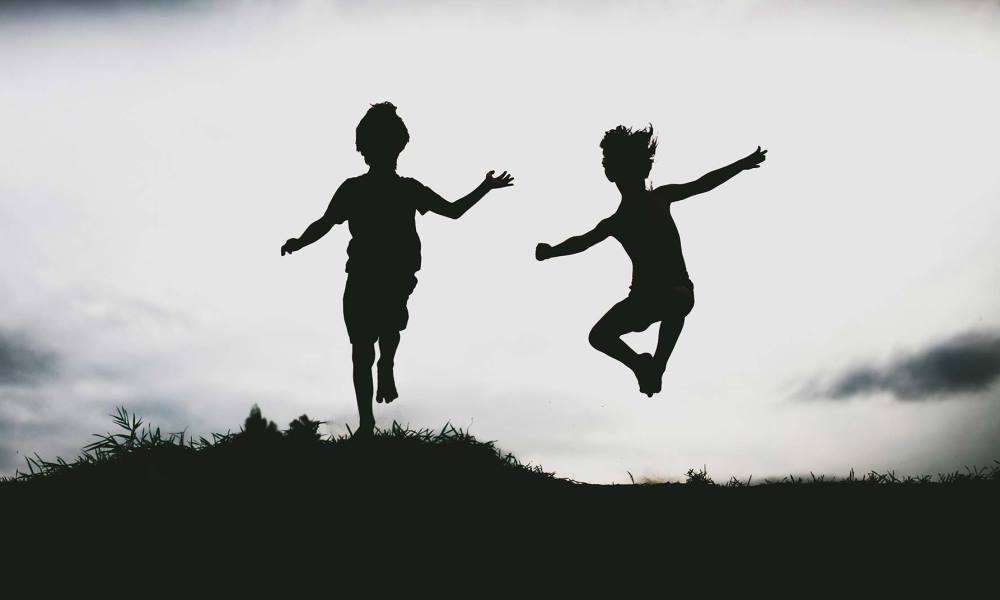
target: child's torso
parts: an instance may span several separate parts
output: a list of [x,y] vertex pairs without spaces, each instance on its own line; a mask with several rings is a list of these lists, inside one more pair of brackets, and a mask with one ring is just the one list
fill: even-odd
[[352,237],[347,247],[348,258],[346,270],[351,273],[413,273],[420,269],[421,263],[420,250],[421,246],[415,223],[416,206],[411,196],[414,191],[409,180],[397,176],[380,178],[367,174],[356,178],[353,182],[348,224]]
[[648,195],[641,201],[624,202],[612,216],[612,234],[621,244],[633,263],[632,291],[651,291],[678,284],[691,284],[683,256],[679,234],[669,209],[669,203],[655,201]]

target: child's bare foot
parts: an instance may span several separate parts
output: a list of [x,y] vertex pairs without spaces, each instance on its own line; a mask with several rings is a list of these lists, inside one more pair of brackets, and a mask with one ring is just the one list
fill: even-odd
[[398,393],[396,389],[392,367],[384,367],[379,366],[377,377],[377,389],[375,397],[376,401],[380,403],[384,402],[389,403],[398,398]]
[[662,380],[665,370],[665,365],[662,366],[656,363],[655,358],[651,367],[650,366],[649,383],[649,391],[656,394],[662,391]]
[[641,353],[638,358],[635,374],[639,385],[640,391],[650,397],[661,390],[661,378],[652,355],[648,353]]
[[359,441],[369,440],[373,438],[375,425],[374,420],[369,422],[365,421],[360,422],[358,427],[352,434],[351,439]]

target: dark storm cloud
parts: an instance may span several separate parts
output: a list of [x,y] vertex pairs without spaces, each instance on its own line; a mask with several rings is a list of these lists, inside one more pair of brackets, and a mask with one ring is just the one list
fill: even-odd
[[955,394],[982,392],[989,388],[1000,376],[1000,331],[966,333],[931,346],[921,351],[902,356],[883,366],[865,366],[852,369],[835,378],[822,395],[830,398],[839,399],[880,392],[888,392],[900,400],[910,401],[944,397]]
[[0,385],[24,385],[36,383],[43,378],[54,373],[56,365],[56,359],[55,355],[40,348],[25,334],[0,327]]

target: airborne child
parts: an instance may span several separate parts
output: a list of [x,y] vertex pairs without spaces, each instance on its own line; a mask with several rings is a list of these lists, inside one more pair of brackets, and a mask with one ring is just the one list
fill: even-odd
[[[620,126],[606,132],[601,144],[605,176],[617,186],[621,194],[621,202],[614,214],[598,223],[591,231],[568,239],[554,246],[542,243],[536,247],[536,259],[541,260],[578,253],[611,236],[620,242],[633,264],[632,284],[628,296],[610,309],[591,329],[589,340],[593,347],[622,363],[634,373],[641,392],[650,397],[661,390],[663,374],[687,315],[694,306],[693,285],[687,273],[678,232],[670,211],[671,203],[711,190],[744,170],[756,168],[765,160],[766,150],[758,149],[748,156],[688,183],[666,185],[648,190],[645,181],[650,171],[657,144],[651,127],[637,131]],[[625,333],[643,331],[656,322],[660,323],[657,346],[654,354],[638,354],[620,338]]]
[[375,344],[379,346],[376,401],[389,403],[398,397],[393,373],[394,359],[402,331],[408,323],[407,302],[417,283],[415,274],[421,267],[420,243],[415,224],[415,213],[431,212],[454,219],[462,215],[493,189],[512,186],[513,177],[505,172],[495,178],[491,170],[474,190],[455,202],[449,202],[415,179],[398,175],[396,171],[398,157],[409,141],[408,130],[391,103],[385,102],[371,106],[356,128],[356,147],[369,167],[367,173],[345,180],[334,194],[323,216],[311,224],[300,237],[287,240],[280,250],[282,255],[293,253],[323,237],[335,225],[347,222],[352,237],[347,249],[347,278],[343,301],[344,320],[352,346],[353,379],[360,419],[357,435],[366,438],[374,431],[372,366],[375,362]]

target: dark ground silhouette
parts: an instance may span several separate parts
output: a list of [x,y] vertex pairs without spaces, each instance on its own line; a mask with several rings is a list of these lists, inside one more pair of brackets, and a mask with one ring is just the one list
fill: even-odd
[[[554,245],[542,243],[536,247],[536,259],[542,260],[579,253],[609,237],[618,239],[633,265],[632,283],[628,296],[609,310],[594,326],[588,337],[592,346],[628,367],[636,377],[641,392],[651,396],[660,391],[666,365],[681,332],[686,316],[694,307],[694,290],[684,262],[679,234],[670,212],[671,203],[712,190],[744,170],[758,168],[765,159],[766,151],[760,148],[746,157],[688,183],[665,185],[647,190],[645,182],[651,169],[657,144],[651,126],[637,131],[620,126],[606,132],[601,144],[605,176],[617,186],[621,194],[621,202],[616,212],[596,225],[592,230]],[[657,346],[654,354],[636,352],[620,338],[624,333],[643,331],[656,322],[660,323]]]
[[[961,471],[938,477],[903,477],[887,472],[837,480],[811,475],[716,484],[704,469],[690,469],[684,483],[596,485],[561,479],[456,429],[415,431],[395,425],[366,439],[321,437],[316,422],[303,415],[282,431],[254,409],[240,431],[193,440],[161,433],[122,411],[116,416],[119,432],[98,437],[86,455],[74,461],[34,461],[34,474],[0,482],[9,573],[22,575],[19,559],[45,566],[49,575],[30,582],[36,590],[51,581],[82,585],[51,566],[64,559],[80,561],[105,579],[149,572],[171,583],[188,573],[177,569],[208,569],[209,577],[220,578],[219,569],[238,559],[240,576],[223,577],[225,586],[259,583],[257,568],[270,572],[282,560],[294,562],[287,586],[351,585],[363,572],[376,578],[361,583],[380,587],[398,579],[413,569],[452,579],[476,572],[478,585],[496,586],[510,580],[552,578],[551,568],[569,568],[561,585],[578,585],[592,576],[580,569],[625,569],[623,576],[660,588],[664,577],[678,578],[670,590],[721,584],[691,575],[691,565],[731,578],[747,568],[752,572],[739,576],[741,588],[762,577],[764,584],[788,586],[799,573],[856,582],[863,573],[876,573],[898,591],[901,578],[927,573],[940,580],[945,559],[960,561],[964,573],[987,558],[997,530],[995,514],[1000,498],[1000,468]],[[136,562],[146,571],[124,568]]]
[[[372,401],[390,403],[398,397],[394,373],[394,361],[402,330],[406,328],[409,317],[407,302],[417,283],[415,274],[421,267],[420,241],[415,224],[415,214],[431,212],[453,219],[460,217],[492,190],[513,185],[513,177],[505,171],[496,177],[490,170],[480,185],[456,202],[449,202],[415,179],[397,175],[397,159],[409,141],[409,131],[391,103],[383,102],[372,106],[356,128],[356,148],[370,168],[365,174],[345,180],[335,193],[323,215],[309,226],[300,237],[287,240],[280,250],[282,255],[293,253],[319,240],[336,225],[347,222],[352,237],[347,250],[347,279],[343,301],[343,314],[352,347],[353,377],[360,422],[355,435],[371,437],[375,424]],[[377,388],[373,390],[372,370],[378,343]]]
[[[837,480],[809,474],[716,484],[704,469],[689,470],[685,483],[594,485],[559,478],[454,428],[415,431],[395,425],[364,440],[320,437],[317,423],[302,415],[283,432],[255,409],[239,432],[194,440],[161,433],[122,411],[117,416],[119,432],[100,436],[84,456],[74,461],[34,461],[34,474],[0,482],[0,504],[4,509],[6,534],[25,526],[31,539],[53,539],[39,534],[66,527],[93,530],[93,540],[153,537],[163,541],[173,529],[196,532],[205,548],[231,551],[238,542],[263,553],[325,541],[338,547],[364,542],[377,554],[400,555],[431,547],[461,554],[501,548],[520,556],[542,549],[606,556],[627,551],[661,558],[668,552],[708,554],[717,560],[737,542],[752,547],[752,552],[848,549],[853,558],[914,542],[925,545],[932,535],[944,540],[942,548],[974,533],[988,536],[1000,498],[1000,469],[967,470],[936,477],[906,477],[879,472]],[[423,553],[394,559],[410,563],[434,558]]]

